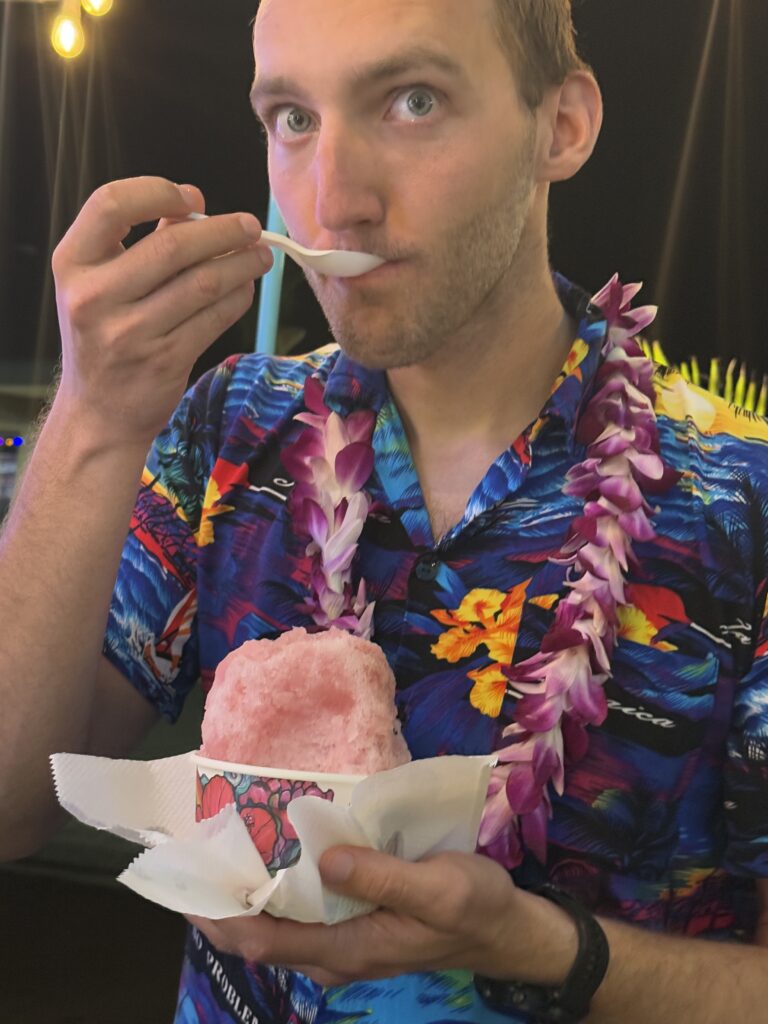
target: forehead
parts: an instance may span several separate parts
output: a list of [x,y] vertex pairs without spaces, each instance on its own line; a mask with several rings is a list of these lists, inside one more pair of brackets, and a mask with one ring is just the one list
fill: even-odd
[[262,0],[254,26],[254,53],[256,65],[256,81],[280,75],[295,79],[312,75],[328,75],[336,80],[343,79],[345,70],[363,67],[404,52],[430,49],[469,71],[487,66],[489,47],[500,55],[493,32],[496,0]]

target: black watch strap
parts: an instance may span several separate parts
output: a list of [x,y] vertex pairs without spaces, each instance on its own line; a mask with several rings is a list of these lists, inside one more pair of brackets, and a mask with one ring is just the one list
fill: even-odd
[[562,986],[550,987],[475,976],[475,986],[482,999],[492,1008],[503,1013],[527,1013],[539,1024],[577,1024],[588,1016],[591,1000],[605,977],[609,960],[609,948],[605,933],[591,913],[579,902],[555,886],[548,883],[530,891],[548,899],[562,907],[575,921],[578,931],[578,952],[573,965]]

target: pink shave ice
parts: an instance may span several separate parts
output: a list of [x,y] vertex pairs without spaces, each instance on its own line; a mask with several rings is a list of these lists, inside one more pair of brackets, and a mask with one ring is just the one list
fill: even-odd
[[313,634],[298,626],[276,639],[248,640],[220,661],[207,699],[202,728],[201,754],[213,759],[290,770],[365,775],[406,764],[411,758],[396,717],[394,676],[380,647],[338,628]]

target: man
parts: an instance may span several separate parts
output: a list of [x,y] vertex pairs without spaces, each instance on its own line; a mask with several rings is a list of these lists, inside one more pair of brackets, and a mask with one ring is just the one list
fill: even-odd
[[[309,247],[373,251],[390,265],[358,280],[307,275],[340,346],[297,361],[233,356],[182,396],[194,359],[250,304],[255,279],[270,266],[252,216],[182,220],[205,203],[199,191],[152,178],[113,183],[92,196],[54,255],[64,356],[61,384],[2,536],[0,602],[15,627],[1,655],[4,856],[22,856],[43,840],[55,815],[46,757],[58,749],[122,756],[161,712],[172,719],[199,676],[209,685],[218,660],[245,640],[308,624],[306,543],[290,516],[283,452],[296,439],[306,377],[315,373],[335,411],[375,410],[374,470],[366,486],[376,504],[361,537],[356,568],[376,604],[373,633],[396,671],[404,733],[415,757],[495,750],[515,699],[497,652],[514,648],[515,663],[535,652],[567,587],[557,554],[581,505],[562,493],[566,473],[579,459],[580,416],[597,378],[606,320],[584,294],[549,272],[546,233],[548,185],[573,176],[588,160],[599,133],[603,108],[597,83],[575,54],[567,0],[264,0],[256,20],[254,105],[268,132],[270,184],[293,237]],[[670,377],[656,382],[662,455],[679,476],[673,489],[651,497],[657,539],[639,545],[612,669],[608,719],[591,731],[584,760],[567,767],[565,793],[553,798],[546,866],[529,851],[513,876],[487,855],[439,855],[416,865],[364,850],[335,849],[321,863],[327,884],[371,900],[380,910],[333,928],[261,918],[192,922],[176,1021],[389,1022],[577,1020],[609,1022],[760,1020],[768,990],[765,838],[768,832],[761,734],[765,583],[765,425],[742,420]],[[126,252],[120,244],[131,225],[160,217],[160,230]],[[576,898],[576,908],[533,892],[547,877]],[[606,973],[600,931],[586,911],[595,911],[611,954]]]

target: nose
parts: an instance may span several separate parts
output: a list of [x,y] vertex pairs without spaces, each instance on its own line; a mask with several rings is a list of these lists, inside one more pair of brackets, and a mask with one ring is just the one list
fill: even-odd
[[312,170],[315,188],[315,215],[318,226],[330,234],[339,236],[364,224],[380,224],[384,215],[383,183],[381,170],[382,162],[369,138],[342,122],[324,122],[317,134]]

